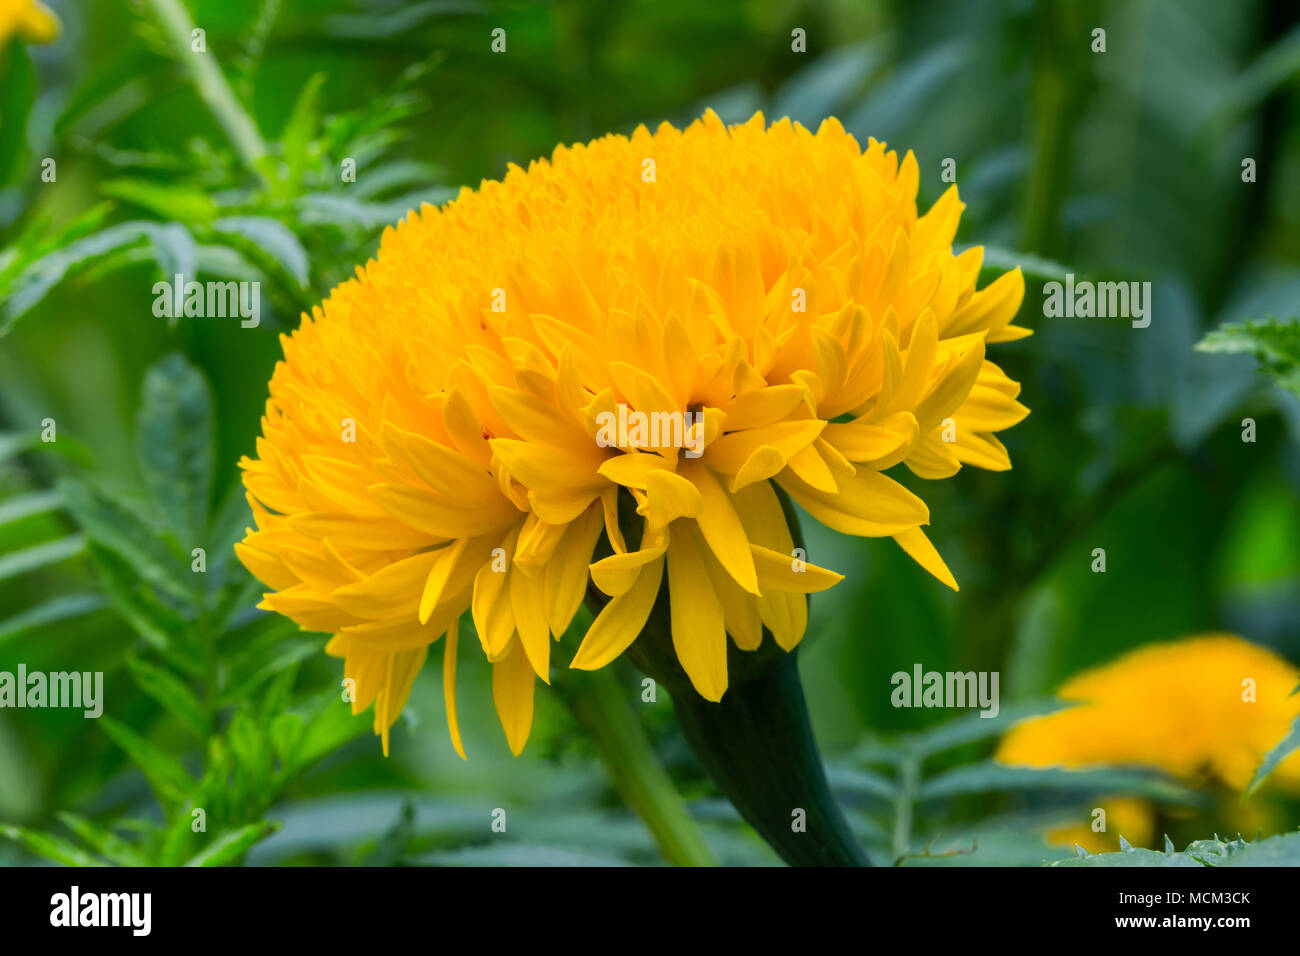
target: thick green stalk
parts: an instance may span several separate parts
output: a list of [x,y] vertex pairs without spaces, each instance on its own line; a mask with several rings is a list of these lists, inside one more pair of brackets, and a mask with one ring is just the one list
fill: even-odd
[[214,55],[209,52],[192,52],[192,38],[195,25],[180,0],[146,0],[149,7],[153,10],[177,61],[189,75],[203,101],[248,169],[265,180],[264,164],[269,151],[252,118],[239,102],[221,70]]
[[797,668],[797,654],[780,650],[770,634],[765,634],[765,652],[729,651],[729,686],[720,703],[709,702],[697,693],[672,655],[669,633],[654,626],[654,620],[628,652],[633,662],[670,691],[680,726],[700,763],[744,818],[789,865],[860,866],[870,865],[831,793],[813,734]]
[[573,714],[597,746],[614,785],[628,805],[638,813],[651,831],[666,859],[678,866],[711,866],[716,864],[674,786],[651,747],[642,728],[628,707],[627,694],[607,667],[593,672],[572,671],[555,685]]
[[[758,651],[741,651],[728,641],[728,688],[719,703],[701,698],[678,661],[671,636],[670,592],[664,586],[639,637],[627,650],[628,659],[670,693],[681,728],[701,765],[749,824],[791,865],[870,865],[831,793],[813,733],[797,669],[796,653],[783,651],[766,628]],[[639,546],[640,528],[630,494],[619,499],[619,523],[630,548]],[[798,516],[780,488],[775,489],[796,546],[802,548]],[[587,603],[594,616],[609,600],[593,587],[589,587]]]

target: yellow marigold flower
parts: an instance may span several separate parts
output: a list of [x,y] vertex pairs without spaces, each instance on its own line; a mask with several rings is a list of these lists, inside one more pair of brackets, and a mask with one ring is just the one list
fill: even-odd
[[44,44],[53,42],[60,34],[60,24],[56,14],[37,0],[0,0],[0,45],[5,44],[11,37],[16,35],[33,44]]
[[1019,269],[976,291],[983,249],[951,252],[962,204],[951,187],[923,217],[917,211],[918,164],[871,139],[865,150],[832,118],[813,133],[787,120],[726,126],[711,111],[683,131],[666,124],[566,148],[419,214],[384,232],[378,255],[283,339],[285,360],[275,369],[256,458],[241,462],[257,525],[238,549],[246,566],[273,590],[261,605],[334,637],[327,646],[356,681],[356,710],[375,704],[375,729],[386,738],[431,643],[445,634],[444,681],[457,751],[453,693],[458,618],[469,609],[493,674],[494,698],[512,751],[521,752],[531,727],[534,677],[549,681],[550,637],[564,634],[585,596],[602,606],[570,666],[594,670],[620,655],[639,635],[666,579],[675,653],[701,696],[718,701],[727,690],[726,641],[755,650],[766,627],[786,651],[798,644],[806,626],[806,594],[830,587],[842,576],[797,559],[777,486],[829,527],[854,535],[891,537],[941,582],[957,584],[921,528],[930,521],[925,502],[882,473],[900,462],[925,479],[952,476],[964,463],[1000,471],[1011,464],[995,434],[1026,416],[1015,383],[985,357],[985,346],[1030,334],[1010,324],[1024,296]]
[[1124,837],[1131,845],[1141,847],[1150,846],[1155,838],[1155,812],[1150,802],[1141,798],[1118,797],[1105,800],[1102,805],[1105,811],[1106,828],[1104,832],[1094,832],[1090,823],[1066,826],[1051,830],[1046,835],[1047,842],[1054,846],[1072,847],[1076,845],[1091,853],[1114,852],[1120,850],[1119,837]]
[[[1102,764],[1150,766],[1193,784],[1217,782],[1239,791],[1246,788],[1266,753],[1283,738],[1300,709],[1300,696],[1291,693],[1300,681],[1300,671],[1270,651],[1232,635],[1213,634],[1139,648],[1104,666],[1076,675],[1060,688],[1058,697],[1083,704],[1023,722],[1005,736],[996,758],[1007,764],[1077,767]],[[1270,777],[1271,783],[1300,789],[1300,751],[1283,760]]]

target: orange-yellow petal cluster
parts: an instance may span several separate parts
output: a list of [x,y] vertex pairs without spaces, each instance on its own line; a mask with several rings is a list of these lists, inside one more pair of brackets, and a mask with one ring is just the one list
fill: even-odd
[[564,633],[585,598],[598,611],[570,666],[596,669],[620,655],[640,633],[662,588],[668,589],[674,650],[699,694],[716,701],[727,691],[726,642],[754,650],[767,630],[782,648],[794,648],[806,626],[806,595],[835,585],[842,576],[802,560],[782,508],[782,492],[827,526],[849,534],[891,538],[951,588],[957,584],[922,529],[930,515],[922,499],[883,472],[899,465],[926,479],[952,476],[964,463],[997,471],[1011,466],[996,433],[1026,416],[1017,384],[985,357],[985,346],[1029,334],[1011,324],[1024,294],[1018,269],[977,290],[983,250],[951,251],[962,205],[953,186],[922,217],[917,211],[918,164],[871,139],[865,150],[831,118],[814,133],[786,120],[725,126],[712,111],[683,131],[665,125],[566,148],[410,217],[384,234],[378,254],[284,339],[255,457],[241,463],[257,526],[238,548],[245,565],[272,589],[262,605],[333,637],[328,646],[356,682],[358,711],[374,704],[376,729],[386,738],[430,645],[445,634],[444,668],[456,658],[457,620],[468,611],[493,673],[494,698],[512,751],[520,752],[530,731],[535,678],[549,681],[551,641]]
[[[1232,635],[1212,634],[1137,649],[1105,665],[1077,675],[1059,688],[1059,699],[1080,702],[1076,706],[1020,723],[1004,737],[995,759],[1011,765],[1080,767],[1128,764],[1159,769],[1192,785],[1218,785],[1244,792],[1266,754],[1284,738],[1300,710],[1300,694],[1292,694],[1300,680],[1300,670],[1272,652]],[[1108,812],[1118,808],[1129,829],[1111,819],[1107,832],[1124,834],[1136,845],[1150,837],[1151,809],[1142,801],[1108,800]],[[1300,793],[1300,751],[1282,760],[1267,780],[1269,786]],[[1073,828],[1054,834],[1054,842],[1078,842],[1087,849],[1114,849],[1086,828]]]

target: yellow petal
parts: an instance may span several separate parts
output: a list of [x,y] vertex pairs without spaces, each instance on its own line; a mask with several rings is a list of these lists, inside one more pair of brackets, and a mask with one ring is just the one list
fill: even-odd
[[914,444],[905,461],[908,468],[920,477],[933,480],[950,477],[960,471],[961,463],[954,453],[956,444],[942,441],[941,431],[936,430],[920,439]]
[[544,574],[545,600],[548,626],[557,639],[564,633],[582,602],[588,578],[588,565],[603,526],[601,507],[594,505],[567,528],[564,538],[553,559],[547,563]]
[[765,445],[774,448],[787,460],[801,450],[812,444],[827,424],[818,418],[799,421],[782,422],[764,427],[726,434],[709,445],[707,455],[708,465],[721,473],[734,476],[742,468],[756,450]]
[[699,461],[687,461],[682,464],[680,473],[694,484],[702,496],[702,508],[696,520],[703,538],[720,563],[744,590],[755,595],[759,594],[757,578],[746,532],[729,495],[712,472]]
[[891,536],[929,522],[929,512],[924,502],[901,485],[889,478],[874,471],[860,470],[856,475],[841,482],[841,493],[833,496],[827,495],[805,484],[787,471],[780,478],[781,486],[811,515],[829,527],[844,533],[870,537]]
[[843,580],[843,575],[814,565],[790,555],[780,553],[755,544],[751,544],[760,586],[765,593],[769,590],[800,593],[814,593],[826,590]]
[[507,582],[514,624],[530,664],[535,672],[544,682],[549,683],[550,634],[546,616],[544,579],[541,575],[531,576],[515,572]]
[[617,597],[629,591],[636,583],[645,567],[664,553],[665,547],[647,547],[637,551],[611,555],[589,566],[591,579],[601,591],[612,597]]
[[727,644],[723,608],[711,584],[695,532],[675,534],[667,555],[672,636],[676,656],[697,692],[707,700],[719,701],[727,689]]
[[449,733],[453,746],[462,759],[467,759],[464,749],[459,727],[456,702],[456,665],[458,645],[458,621],[454,621],[445,636],[443,667],[443,686]]
[[642,568],[634,584],[624,592],[612,599],[599,613],[589,629],[570,666],[577,669],[592,670],[600,668],[621,654],[641,633],[658,594],[663,574],[664,562],[661,554]]
[[959,590],[956,580],[929,539],[920,528],[915,528],[894,536],[895,540],[909,556],[940,581],[955,591]]
[[692,482],[670,471],[656,470],[647,475],[645,504],[637,511],[647,518],[648,526],[651,531],[660,530],[679,517],[695,517],[699,515],[703,506],[703,500],[699,491]]
[[418,618],[421,623],[427,622],[436,606],[441,600],[448,581],[453,571],[462,561],[469,539],[460,539],[450,546],[434,552],[436,558],[427,574],[420,601],[418,612]]
[[376,729],[381,735],[383,752],[386,757],[389,753],[389,735],[392,724],[397,720],[407,700],[416,675],[426,659],[428,649],[427,645],[415,650],[388,655],[388,666],[385,680],[375,702],[375,717]]
[[520,643],[516,641],[511,644],[506,654],[493,664],[492,685],[494,703],[511,751],[516,756],[522,753],[530,733],[533,716],[534,694],[534,672]]
[[438,552],[421,552],[386,566],[364,580],[337,588],[331,595],[342,609],[358,617],[375,620],[403,617],[416,621],[422,593],[431,568],[439,556]]

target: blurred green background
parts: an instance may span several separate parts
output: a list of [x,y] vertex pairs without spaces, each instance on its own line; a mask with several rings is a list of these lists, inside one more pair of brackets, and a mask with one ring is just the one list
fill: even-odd
[[[468,0],[192,0],[187,7],[289,182],[257,188],[182,69],[150,3],[49,1],[64,25],[51,46],[10,45],[2,113],[0,237],[11,297],[19,258],[94,209],[94,225],[175,219],[194,200],[199,273],[255,267],[269,296],[257,330],[227,320],[155,318],[151,290],[164,260],[195,249],[130,246],[78,267],[20,315],[0,304],[0,625],[0,669],[103,670],[108,713],[200,776],[204,752],[124,663],[143,643],[112,590],[78,536],[78,521],[50,492],[60,478],[117,489],[127,498],[147,485],[135,449],[145,370],[178,351],[208,379],[215,418],[213,512],[237,479],[236,460],[252,450],[281,331],[375,250],[381,224],[567,143],[667,120],[682,125],[710,106],[728,121],[787,115],[812,127],[833,114],[863,143],[871,135],[919,159],[923,210],[943,192],[942,161],[953,158],[965,212],[957,242],[990,246],[985,281],[1018,261],[1028,264],[1023,324],[1036,334],[990,355],[1023,387],[1030,418],[1004,435],[1015,469],[925,483],[934,540],[963,587],[953,595],[886,541],[841,538],[805,521],[810,554],[848,579],[816,599],[800,663],[818,736],[857,828],[872,847],[897,845],[895,790],[857,759],[866,740],[927,727],[953,714],[891,707],[891,673],[912,668],[999,670],[1004,704],[1046,696],[1066,677],[1140,644],[1227,629],[1300,663],[1300,399],[1263,377],[1250,357],[1196,353],[1195,342],[1222,323],[1300,313],[1300,11],[1290,0],[674,2],[491,3]],[[447,741],[438,667],[425,667],[385,760],[363,716],[321,760],[224,815],[231,827],[267,816],[284,826],[251,849],[247,862],[659,862],[651,837],[612,792],[595,754],[555,694],[542,689],[529,750],[511,759],[492,709],[488,667],[467,643],[459,671],[460,716],[470,760],[462,764]],[[70,810],[104,825],[126,817],[162,826],[184,801],[160,811],[143,775],[101,725],[70,710],[0,711],[0,820],[67,834],[55,813]],[[642,706],[636,673],[620,670],[643,725],[723,861],[775,860],[711,790],[674,727],[667,695]],[[1152,282],[1153,323],[1041,317],[1041,283],[1062,273]],[[1083,815],[1095,799],[984,791],[921,809],[906,848],[1025,812]],[[287,225],[310,264],[295,277],[296,250],[249,241],[217,243],[199,197]],[[335,692],[340,663],[308,651],[287,662],[285,706]],[[992,840],[975,862],[1029,862],[1046,854],[1025,822],[1026,841],[1000,853]],[[487,818],[494,807],[510,807],[510,842],[492,841]],[[1182,814],[1190,838],[1214,830],[1214,809]],[[358,155],[358,194],[337,183],[337,163]],[[31,441],[46,417],[57,420],[58,450]],[[31,613],[71,595],[92,596],[45,618]],[[955,764],[987,753],[987,741],[937,761]],[[5,840],[0,862],[28,862],[29,852]],[[254,614],[235,622],[260,634],[275,625]],[[42,158],[57,160],[57,182],[41,182]],[[506,30],[507,52],[492,53],[492,29]],[[32,556],[31,549],[68,537],[68,548]],[[1258,181],[1242,182],[1243,158],[1255,159]],[[1106,574],[1090,571],[1097,547],[1107,551]],[[1243,418],[1255,419],[1257,441],[1242,442]],[[806,31],[806,52],[791,51],[794,29]],[[1091,50],[1096,27],[1106,30],[1105,53]],[[262,701],[269,683],[253,683],[248,700]],[[1300,820],[1288,803],[1273,822]]]

